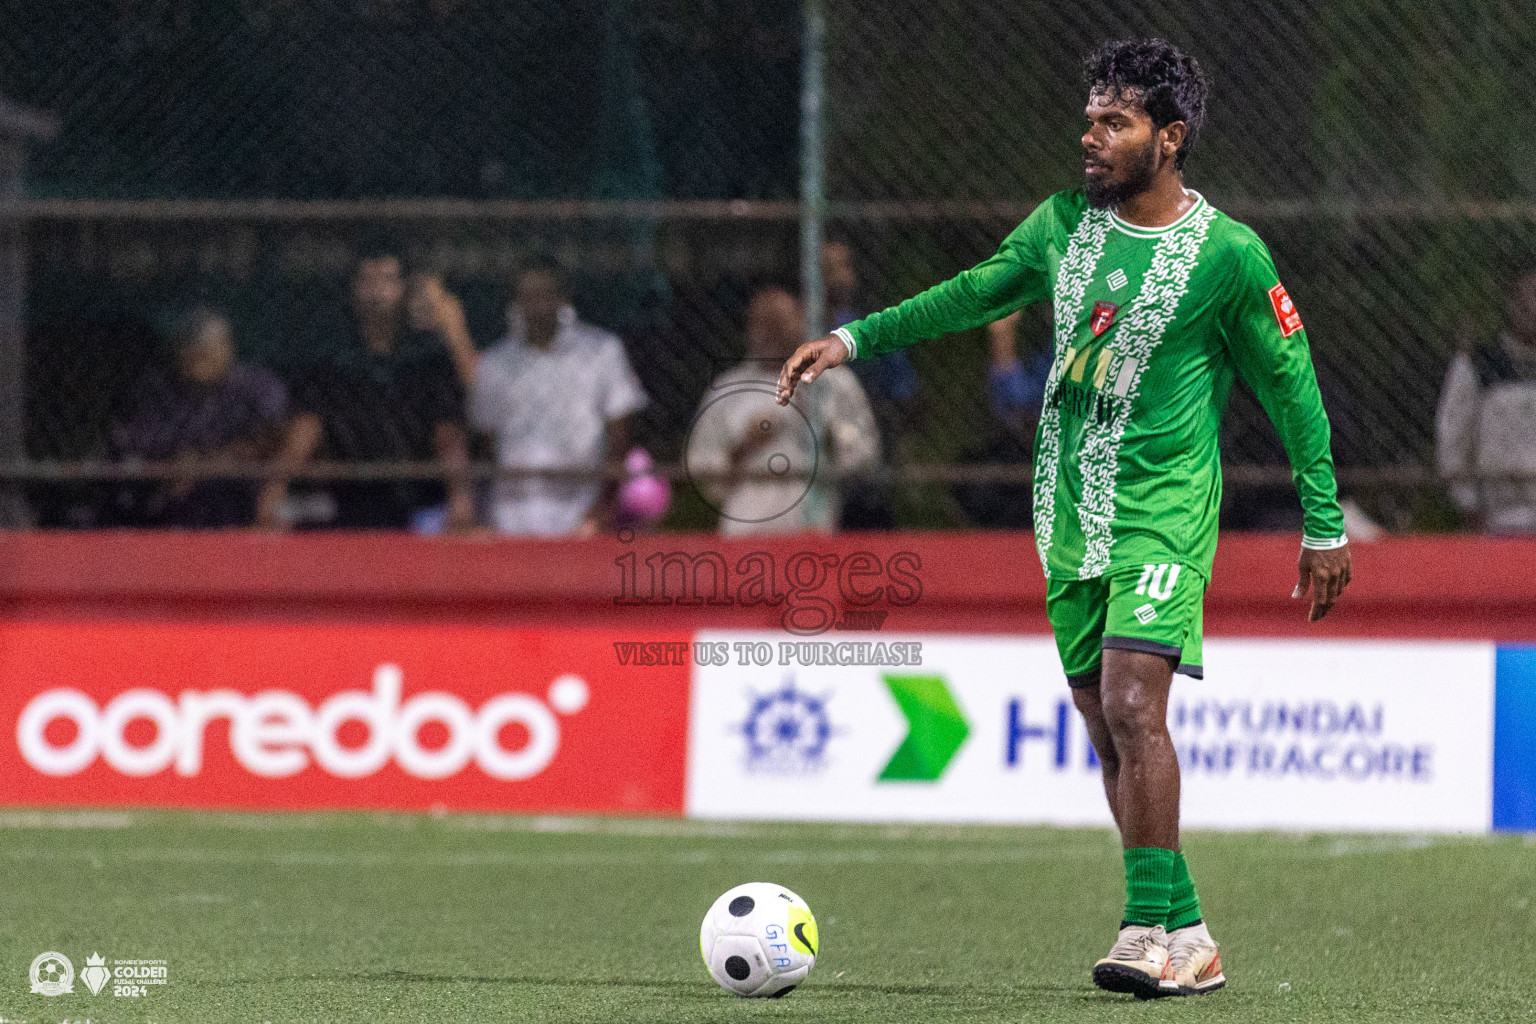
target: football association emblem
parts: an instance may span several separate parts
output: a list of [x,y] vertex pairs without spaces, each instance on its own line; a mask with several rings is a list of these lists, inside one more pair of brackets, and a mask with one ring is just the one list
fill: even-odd
[[1111,327],[1119,308],[1118,304],[1106,301],[1097,301],[1094,306],[1090,318],[1090,326],[1095,336],[1100,336]]
[[61,953],[51,951],[40,954],[32,963],[30,970],[31,992],[47,996],[55,996],[73,993],[74,968],[70,960]]
[[1283,337],[1289,337],[1303,327],[1300,315],[1282,283],[1276,285],[1268,291],[1277,320],[1280,325]]
[[92,954],[87,961],[87,965],[80,973],[81,980],[85,982],[93,995],[99,994],[111,976],[109,969],[105,967],[103,957],[98,954]]

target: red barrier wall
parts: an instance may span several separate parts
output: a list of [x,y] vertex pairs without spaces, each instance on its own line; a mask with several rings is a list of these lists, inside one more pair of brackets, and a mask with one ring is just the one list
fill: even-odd
[[[1007,533],[858,534],[727,541],[708,535],[663,535],[583,541],[517,541],[482,538],[427,539],[392,535],[270,535],[240,532],[197,534],[106,532],[0,535],[0,612],[14,618],[89,617],[222,620],[480,621],[664,629],[711,627],[782,629],[787,608],[809,626],[823,613],[884,612],[882,631],[1045,632],[1044,585],[1030,535]],[[1328,620],[1308,627],[1303,603],[1291,601],[1298,539],[1287,535],[1226,534],[1221,542],[1206,606],[1206,631],[1213,635],[1397,636],[1536,640],[1536,541],[1462,537],[1407,537],[1354,546],[1354,583]],[[694,595],[680,593],[681,557],[665,568],[667,587],[652,594],[649,574],[673,553],[726,570],[726,597],[711,589],[707,568]],[[778,603],[752,602],[758,591],[785,597]],[[805,584],[794,594],[789,573]]]
[[[595,630],[494,628],[471,624],[71,621],[0,621],[0,805],[69,805],[293,808],[360,807],[425,810],[437,805],[466,809],[680,814],[683,810],[690,668],[676,664],[632,670],[615,662],[610,636]],[[688,645],[689,635],[648,632],[639,642]]]

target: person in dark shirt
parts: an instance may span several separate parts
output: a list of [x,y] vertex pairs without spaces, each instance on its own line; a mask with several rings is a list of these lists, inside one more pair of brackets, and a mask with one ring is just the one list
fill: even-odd
[[[323,524],[345,529],[411,529],[433,519],[433,510],[444,511],[448,529],[466,529],[475,525],[473,498],[467,475],[467,437],[464,425],[464,394],[478,360],[465,326],[462,308],[435,277],[421,276],[407,284],[399,256],[378,252],[361,258],[353,279],[350,316],[332,332],[328,349],[294,374],[293,399],[296,412],[282,458],[290,471],[311,459],[356,463],[437,461],[443,465],[447,481],[337,481],[324,487],[334,501],[334,514]],[[268,521],[280,523],[288,489],[286,479],[273,479],[261,499]]]
[[[191,468],[201,462],[247,462],[268,459],[275,453],[286,419],[287,397],[283,384],[271,372],[235,362],[229,320],[217,310],[199,306],[184,317],[173,333],[177,359],[174,373],[152,372],[141,384],[139,398],[132,416],[114,429],[114,446],[120,458],[150,462],[175,462]],[[137,525],[206,528],[249,526],[255,519],[256,482],[202,478],[189,474],[186,478],[123,488],[118,495],[118,518]]]
[[[905,352],[898,351],[867,360],[861,367],[857,359],[849,364],[873,408],[882,448],[899,462],[902,449],[902,437],[918,412],[919,376]],[[821,249],[821,265],[826,304],[824,330],[830,331],[861,318],[867,311],[860,302],[861,286],[852,246],[845,240],[828,240]],[[845,485],[842,501],[841,528],[845,530],[890,530],[896,528],[894,493],[888,484],[871,480],[854,480]]]
[[[1048,348],[1033,345],[1033,354],[1026,360],[1020,360],[1018,338],[1019,312],[987,326],[991,353],[987,390],[991,415],[977,441],[960,456],[962,464],[1027,466],[1032,458],[1033,441],[1053,353]],[[987,528],[1032,530],[1032,488],[1027,479],[1016,482],[976,481],[957,485],[954,489],[956,501],[972,526]]]

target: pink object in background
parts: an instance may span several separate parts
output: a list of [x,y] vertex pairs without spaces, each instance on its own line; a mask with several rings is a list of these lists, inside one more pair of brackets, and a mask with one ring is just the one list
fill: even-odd
[[620,486],[617,503],[617,517],[621,526],[649,526],[660,520],[670,504],[670,486],[668,482],[652,474],[653,460],[645,448],[635,447],[627,455],[625,465],[630,477]]

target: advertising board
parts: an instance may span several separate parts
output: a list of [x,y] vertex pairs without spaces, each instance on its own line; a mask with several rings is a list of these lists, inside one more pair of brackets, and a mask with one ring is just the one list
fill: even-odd
[[[720,645],[773,644],[772,664],[704,664],[694,668],[687,807],[690,814],[709,817],[998,822],[1109,825],[1099,767],[1048,637],[882,636],[883,643],[908,653],[901,664],[836,664],[879,660],[792,642],[777,634],[708,634],[698,639]],[[1168,720],[1183,771],[1182,818],[1188,827],[1298,829],[1480,831],[1490,827],[1494,650],[1490,643],[1209,640],[1204,679],[1176,676]]]
[[[856,634],[861,640],[790,638],[784,632],[616,633],[601,629],[508,628],[467,624],[73,621],[0,622],[0,803],[9,805],[427,809],[658,814],[793,820],[962,821],[1108,826],[1100,768],[1047,637]],[[1182,821],[1187,827],[1440,831],[1536,828],[1536,651],[1472,642],[1211,639],[1202,680],[1176,676],[1168,722],[1182,766]]]
[[[686,665],[657,665],[639,673],[618,664],[609,632],[442,625],[295,624],[291,623],[12,622],[0,625],[0,802],[11,804],[99,804],[264,808],[358,807],[677,813],[681,811],[688,692]],[[675,641],[669,636],[637,636],[637,641]]]

